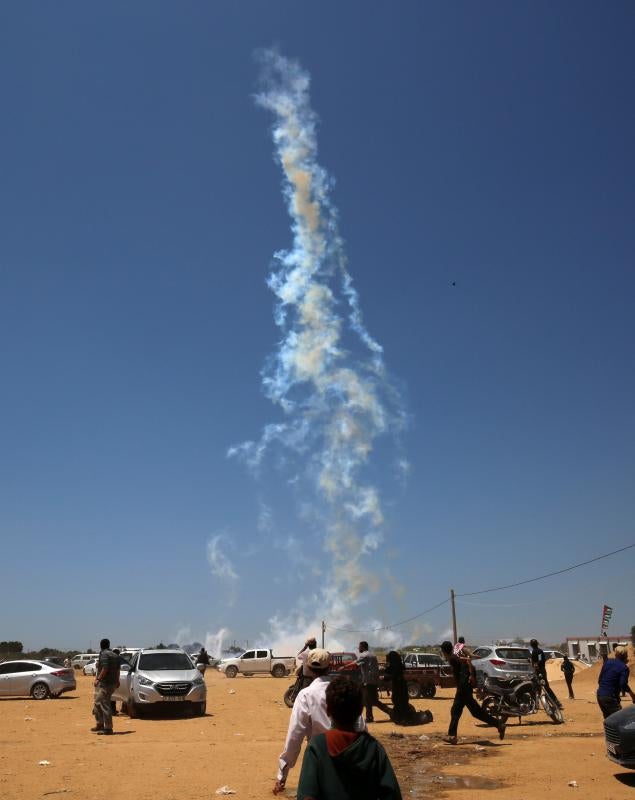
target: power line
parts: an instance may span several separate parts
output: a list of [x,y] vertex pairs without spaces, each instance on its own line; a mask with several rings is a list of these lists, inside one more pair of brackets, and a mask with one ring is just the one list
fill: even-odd
[[330,628],[330,630],[348,633],[368,633],[377,632],[390,629],[410,622],[435,610],[448,603],[449,599],[446,599],[434,606],[423,611],[414,616],[402,621],[372,629],[360,629],[362,630],[352,629]]
[[457,594],[456,597],[465,597],[478,595],[501,590],[508,589],[527,584],[565,573],[625,551],[631,548],[635,547],[635,543],[627,546],[566,568],[548,573],[534,578],[521,581],[507,585],[472,592]]
[[[635,543],[629,545],[580,563],[533,578],[502,586],[471,592],[455,594],[455,597],[468,597],[513,588],[542,580],[551,577],[565,573],[623,552],[635,547]],[[373,633],[391,629],[411,622],[441,607],[450,601],[446,599],[437,604],[407,619],[387,625],[372,629],[344,629],[333,627],[329,630],[345,633]]]

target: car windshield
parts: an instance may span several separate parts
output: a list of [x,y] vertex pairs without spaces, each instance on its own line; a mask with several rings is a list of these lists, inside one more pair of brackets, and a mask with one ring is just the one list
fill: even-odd
[[144,669],[153,672],[164,669],[183,669],[192,670],[192,663],[185,653],[143,653],[139,658],[139,669]]
[[497,648],[496,651],[499,658],[507,660],[530,660],[531,654],[528,649],[518,648]]

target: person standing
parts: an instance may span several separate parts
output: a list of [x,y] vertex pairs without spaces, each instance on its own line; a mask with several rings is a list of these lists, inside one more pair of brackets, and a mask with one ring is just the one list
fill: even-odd
[[563,662],[561,665],[561,670],[563,673],[568,689],[569,695],[569,699],[575,699],[573,691],[572,684],[575,672],[575,666],[566,654],[563,658]]
[[535,638],[530,640],[531,650],[531,660],[535,672],[541,679],[544,685],[546,691],[555,703],[559,709],[563,708],[562,704],[554,693],[549,684],[546,671],[546,658],[543,650],[539,646],[538,642]]
[[204,675],[207,667],[210,663],[209,655],[204,647],[201,647],[199,654],[197,656],[196,663],[196,667],[202,675]]
[[[326,691],[330,681],[329,673],[331,658],[329,651],[316,647],[308,655],[307,666],[315,676],[311,684],[299,692],[294,703],[289,722],[288,731],[283,750],[279,758],[277,778],[273,790],[274,795],[284,791],[289,770],[294,766],[300,753],[302,743],[305,738],[310,741],[313,737],[330,729],[331,724],[326,707]],[[360,715],[355,728],[361,731],[367,730],[364,719]]]
[[473,717],[497,729],[501,740],[505,737],[506,726],[504,721],[499,721],[486,712],[478,703],[473,696],[473,687],[476,682],[473,666],[470,658],[454,655],[452,642],[444,641],[441,646],[442,653],[452,668],[457,688],[451,711],[451,717],[447,736],[442,740],[449,744],[456,745],[458,741],[457,733],[459,721],[465,707],[469,710]]
[[374,722],[373,713],[373,706],[376,706],[389,716],[391,716],[391,711],[388,706],[383,703],[379,700],[378,688],[379,682],[379,669],[377,657],[369,649],[369,644],[365,641],[359,642],[359,655],[356,661],[360,671],[363,693],[363,699],[365,710],[365,719],[366,723],[370,723]]
[[105,638],[100,641],[100,653],[97,660],[96,669],[96,677],[94,683],[95,688],[93,713],[97,724],[90,730],[100,735],[113,735],[112,720],[111,698],[114,691],[119,685],[119,657],[110,648],[110,640]]
[[459,636],[457,642],[454,646],[453,650],[453,654],[457,656],[464,655],[464,656],[468,655],[468,651],[467,651],[465,643],[465,639],[463,636]]
[[373,800],[378,797],[384,800],[401,800],[402,796],[397,779],[389,759],[382,745],[367,733],[360,733],[355,727],[363,707],[363,696],[360,687],[348,678],[341,675],[334,678],[326,690],[326,709],[333,726],[324,733],[314,736],[309,743],[304,755],[297,793],[298,800]]
[[623,646],[618,646],[615,650],[615,657],[606,659],[601,669],[598,680],[597,701],[605,719],[621,709],[620,692],[624,690],[629,693],[633,702],[635,703],[635,694],[629,686],[628,650]]

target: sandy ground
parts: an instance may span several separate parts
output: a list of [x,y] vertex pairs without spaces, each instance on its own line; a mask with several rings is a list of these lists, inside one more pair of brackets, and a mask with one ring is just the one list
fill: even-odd
[[[116,735],[108,738],[91,735],[92,679],[79,674],[77,691],[56,700],[0,698],[0,798],[7,800],[63,796],[85,800],[136,798],[140,800],[193,800],[216,797],[216,789],[228,784],[238,798],[271,798],[277,760],[285,736],[290,711],[282,704],[282,694],[291,681],[268,677],[228,679],[216,671],[207,671],[208,716],[185,718],[173,714],[133,720],[122,714],[115,718]],[[459,727],[460,744],[454,748],[440,742],[446,731],[453,690],[441,690],[435,699],[416,701],[417,708],[431,708],[435,718],[431,724],[414,728],[396,728],[378,710],[371,732],[384,743],[398,774],[404,797],[467,799],[543,800],[545,796],[592,798],[599,800],[635,799],[635,771],[622,770],[605,757],[601,716],[594,699],[598,667],[578,672],[574,684],[577,699],[568,702],[564,682],[555,680],[552,685],[565,704],[566,725],[553,725],[542,711],[520,724],[510,723],[506,739],[500,743],[495,733],[465,714]],[[295,797],[299,766],[290,775],[286,797]],[[51,763],[40,767],[41,759]]]

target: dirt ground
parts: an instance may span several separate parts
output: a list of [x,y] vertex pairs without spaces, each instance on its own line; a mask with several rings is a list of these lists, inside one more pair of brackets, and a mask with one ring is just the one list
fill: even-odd
[[[291,681],[264,677],[227,679],[215,670],[207,670],[208,714],[203,719],[172,714],[132,720],[122,713],[115,718],[116,735],[106,738],[91,733],[92,679],[79,674],[77,691],[55,700],[0,698],[0,798],[27,800],[58,795],[84,800],[117,800],[124,797],[139,800],[194,800],[217,797],[216,790],[225,785],[235,791],[235,798],[271,798],[278,756],[284,741],[290,712],[282,703],[282,694]],[[460,744],[454,747],[443,744],[453,690],[441,690],[435,699],[415,701],[416,707],[433,710],[434,723],[413,728],[397,728],[378,711],[370,732],[382,741],[394,764],[405,797],[463,800],[508,798],[531,800],[553,795],[602,800],[635,799],[635,771],[622,770],[606,758],[602,732],[602,719],[594,699],[598,668],[579,671],[574,682],[576,700],[567,701],[564,681],[553,681],[553,687],[565,704],[566,725],[554,726],[542,711],[519,725],[512,721],[504,742],[499,742],[496,733],[464,714],[459,728]],[[295,797],[300,764],[290,773],[286,797]]]

